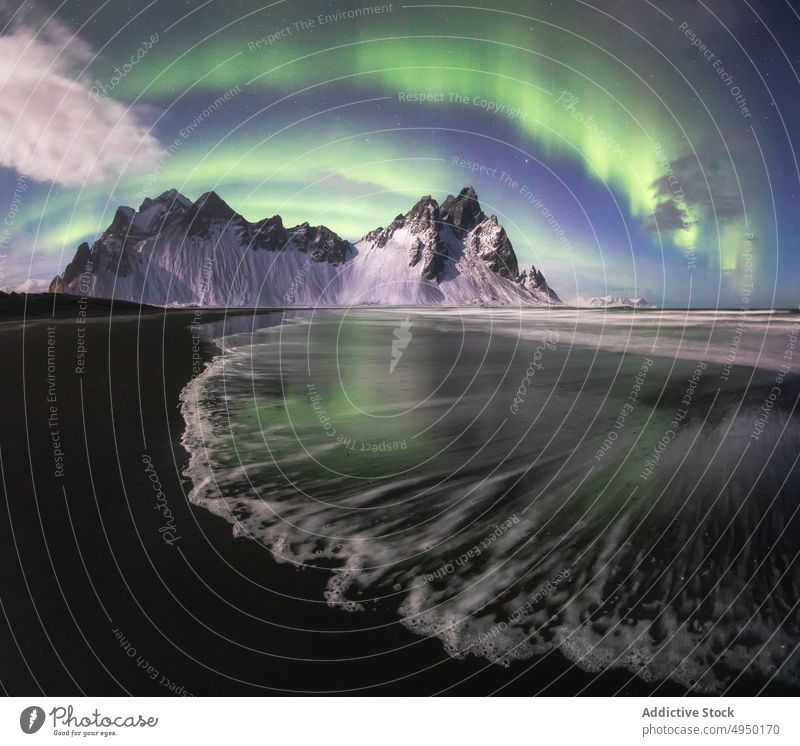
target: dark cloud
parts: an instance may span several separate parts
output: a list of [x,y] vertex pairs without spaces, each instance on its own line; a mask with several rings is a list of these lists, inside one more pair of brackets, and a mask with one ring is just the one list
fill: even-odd
[[652,232],[671,232],[684,229],[687,227],[689,219],[685,211],[680,207],[671,199],[667,199],[657,204],[652,214],[647,218],[646,229]]
[[682,230],[695,223],[701,222],[708,225],[722,224],[741,218],[745,211],[745,203],[740,192],[737,173],[748,173],[750,156],[743,142],[730,142],[716,148],[705,148],[702,153],[685,155],[663,164],[664,174],[650,183],[651,193],[656,201],[656,207],[646,222],[646,230],[653,232]]

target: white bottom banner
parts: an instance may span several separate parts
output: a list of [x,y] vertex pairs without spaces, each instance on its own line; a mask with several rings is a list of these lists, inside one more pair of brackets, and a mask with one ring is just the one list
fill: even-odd
[[753,699],[546,698],[533,699],[511,698],[477,699],[459,698],[420,699],[358,698],[137,698],[36,699],[8,698],[0,706],[0,743],[72,742],[185,743],[211,744],[240,739],[244,742],[324,743],[328,746],[409,746],[410,740],[424,744],[462,742],[484,744],[513,741],[525,743],[578,743],[607,744],[650,743],[664,744],[718,742],[726,737],[746,743],[800,744],[800,716],[795,701],[789,698]]

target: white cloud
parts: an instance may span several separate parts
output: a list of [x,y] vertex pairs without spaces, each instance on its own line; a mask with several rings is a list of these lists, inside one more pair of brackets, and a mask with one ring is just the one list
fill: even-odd
[[36,31],[33,26],[14,24],[0,38],[0,132],[0,166],[10,167],[39,181],[52,181],[67,185],[78,185],[113,180],[123,172],[147,169],[159,158],[160,146],[144,125],[139,112],[107,97],[94,100],[89,94],[89,84],[77,75],[93,56],[92,50],[62,25],[51,22]]

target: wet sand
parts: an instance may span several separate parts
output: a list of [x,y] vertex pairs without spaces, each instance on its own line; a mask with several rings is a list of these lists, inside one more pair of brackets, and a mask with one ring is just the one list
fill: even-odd
[[[150,310],[140,316],[126,308],[97,306],[84,325],[76,323],[76,304],[68,303],[50,320],[46,310],[24,324],[13,309],[0,317],[4,401],[1,438],[4,510],[0,512],[0,552],[3,566],[0,665],[5,693],[16,695],[234,695],[313,692],[422,695],[439,693],[535,695],[683,693],[676,684],[646,685],[622,670],[595,675],[580,671],[559,655],[516,663],[507,668],[479,659],[454,660],[446,655],[439,640],[419,637],[406,630],[393,613],[377,604],[359,615],[328,607],[322,599],[328,573],[277,564],[263,545],[232,536],[230,524],[186,502],[189,486],[181,475],[188,456],[180,444],[184,424],[178,406],[179,394],[196,369],[191,328],[195,312]],[[731,694],[753,694],[763,683],[742,679]],[[224,318],[224,312],[203,311],[203,324]],[[217,349],[204,341],[199,352],[208,361]],[[79,341],[83,344],[83,371],[76,374]],[[775,685],[768,693],[787,693]]]

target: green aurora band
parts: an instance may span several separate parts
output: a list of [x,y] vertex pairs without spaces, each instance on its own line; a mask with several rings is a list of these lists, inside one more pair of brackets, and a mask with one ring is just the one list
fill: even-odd
[[[449,147],[415,143],[411,131],[380,124],[373,111],[380,99],[393,106],[415,107],[426,116],[441,110],[443,131],[460,119],[466,131],[548,164],[570,162],[617,199],[631,247],[639,244],[665,195],[654,187],[674,160],[695,158],[701,164],[700,150],[718,152],[714,178],[739,185],[742,201],[754,208],[764,199],[760,179],[741,186],[735,158],[708,107],[672,60],[651,41],[628,32],[625,45],[605,41],[619,25],[603,18],[593,39],[543,18],[481,9],[449,9],[460,17],[455,30],[430,21],[444,18],[435,8],[400,9],[359,21],[357,35],[352,21],[324,25],[313,33],[293,25],[305,16],[301,9],[282,6],[286,24],[259,25],[257,12],[221,27],[197,16],[163,34],[153,52],[139,61],[113,91],[114,98],[134,106],[152,105],[166,111],[155,128],[168,155],[148,171],[126,171],[109,197],[107,185],[49,195],[47,209],[61,224],[42,226],[41,243],[70,252],[76,241],[105,227],[118,202],[131,203],[175,186],[192,197],[213,187],[249,219],[280,212],[288,223],[310,220],[325,223],[351,240],[373,228],[376,214],[390,219],[411,200],[438,188],[443,195],[469,181],[469,174],[451,174]],[[742,236],[754,231],[762,210],[753,208],[747,225],[743,216],[716,216],[713,184],[702,182],[691,190],[702,195],[699,203],[683,194],[673,200],[683,216],[683,225],[652,229],[657,252],[701,253],[709,269],[721,269],[735,276],[742,261]],[[490,205],[508,224],[522,255],[539,261],[564,258],[543,222],[518,210],[508,215]],[[199,98],[207,105],[226,92],[231,96],[185,139],[179,134],[191,121],[174,123]],[[572,240],[571,266],[586,269],[608,257],[589,235]],[[439,96],[439,101],[401,102],[400,97],[409,93]],[[264,45],[262,34],[289,27],[289,35]],[[99,80],[109,72],[101,58],[89,72]],[[517,112],[513,117],[485,111],[488,104]],[[390,31],[402,13],[405,34],[393,37]],[[680,85],[657,86],[657,79],[679,80]],[[96,205],[108,196],[107,208],[97,215]],[[650,62],[645,72],[640,64],[643,53]],[[171,133],[160,134],[170,121]]]

